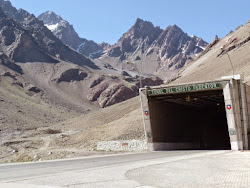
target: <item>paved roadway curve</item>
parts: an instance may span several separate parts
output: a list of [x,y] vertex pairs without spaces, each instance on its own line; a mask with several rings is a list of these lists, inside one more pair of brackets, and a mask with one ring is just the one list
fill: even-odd
[[0,165],[0,188],[60,188],[64,187],[75,188],[153,188],[161,187],[182,188],[184,187],[193,188],[214,187],[212,188],[233,187],[250,188],[250,152],[246,151],[243,152],[239,151],[166,151],[164,152],[151,152],[127,154],[82,158],[21,164],[14,164]]
[[54,161],[40,162],[22,164],[18,164],[0,165],[0,182],[6,182],[16,180],[24,179],[38,176],[54,174],[65,172],[77,171],[86,169],[95,168],[114,165],[120,165],[127,164],[133,162],[141,162],[145,160],[150,160],[154,159],[154,160],[162,158],[192,154],[196,153],[207,152],[205,151],[171,151],[169,152],[153,152],[130,154],[115,155],[96,157],[89,157],[77,159],[61,160]]

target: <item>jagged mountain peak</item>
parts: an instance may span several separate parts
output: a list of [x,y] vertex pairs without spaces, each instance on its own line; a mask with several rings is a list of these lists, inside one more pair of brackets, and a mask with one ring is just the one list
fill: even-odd
[[38,19],[43,20],[44,24],[49,25],[54,25],[62,21],[66,21],[64,19],[52,11],[46,11],[46,12],[41,14],[41,15],[38,16]]
[[137,18],[135,24],[137,23],[144,22],[144,20],[140,18]]
[[183,31],[180,27],[175,24],[173,25],[171,25],[166,28],[176,31],[183,32]]
[[123,36],[120,40],[122,40],[127,37],[130,36],[133,38],[141,38],[143,39],[150,35],[150,33],[159,33],[163,31],[158,27],[156,27],[149,21],[145,21],[139,18],[138,17],[135,23]]
[[169,73],[172,72],[172,76],[181,68],[189,61],[192,61],[205,47],[208,44],[200,38],[195,36],[191,37],[184,32],[179,26],[175,25],[170,25],[165,29],[163,30],[159,27],[155,27],[151,22],[138,18],[133,26],[120,38],[116,44],[111,47],[107,49],[107,55],[114,58],[117,58],[117,65],[115,63],[114,66],[121,64],[121,62],[126,61],[134,61],[139,64],[145,62],[151,62],[150,64],[148,63],[144,68],[145,73],[149,73],[149,74],[157,72],[163,78],[170,75]]
[[137,18],[135,23],[134,26],[139,26],[143,24],[148,24],[153,25],[150,21],[146,21],[140,18]]
[[25,18],[32,17],[30,16],[35,17],[33,14],[31,14],[25,10],[21,8],[17,10],[15,7],[13,7],[10,1],[0,0],[0,7],[2,7],[2,9],[5,15],[6,15],[19,22],[21,22],[25,21]]
[[13,18],[17,10],[15,7],[13,7],[10,1],[0,0],[0,6],[3,7],[4,7],[3,12],[8,15],[11,15]]
[[[8,0],[0,0],[0,3],[5,3],[7,5],[11,5],[12,6],[11,2]],[[12,8],[14,8],[13,6]]]
[[24,14],[29,15],[31,13],[27,13],[29,12],[25,10],[21,8],[16,11],[20,14]]
[[120,59],[122,61],[128,58],[129,56],[137,51],[141,51],[138,53],[144,53],[145,51],[160,34],[163,30],[158,27],[154,27],[154,26],[151,22],[142,20],[143,19],[138,18],[137,19],[134,25],[126,32],[123,35],[118,41],[117,43],[107,50],[107,52],[108,56],[115,57],[119,57],[119,61]]
[[154,26],[152,22],[146,20],[140,19],[142,18],[137,18],[133,26],[131,27],[133,28],[140,27],[146,25],[150,26],[151,27],[155,27],[153,28],[158,27],[159,29],[159,26]]
[[43,22],[47,28],[53,32],[53,34],[63,42],[74,49],[75,50],[84,55],[91,58],[99,57],[102,54],[103,50],[102,46],[97,44],[93,41],[82,38],[78,35],[71,24],[58,15],[51,11],[46,11],[48,12],[43,13],[37,17],[39,20],[43,21]]
[[0,0],[0,3],[3,4],[12,6],[10,1],[4,0]]
[[217,36],[216,34],[213,40],[214,41],[215,40],[219,40],[218,34]]

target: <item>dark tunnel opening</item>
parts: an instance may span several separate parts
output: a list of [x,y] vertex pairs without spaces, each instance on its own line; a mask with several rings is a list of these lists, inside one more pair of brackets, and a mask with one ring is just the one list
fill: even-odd
[[162,147],[158,150],[196,149],[206,149],[210,150],[219,149],[231,149],[230,140],[228,130],[223,91],[221,90],[214,91],[209,91],[175,94],[170,94],[162,96],[150,97],[149,100],[150,117],[153,142],[156,143],[161,143]]

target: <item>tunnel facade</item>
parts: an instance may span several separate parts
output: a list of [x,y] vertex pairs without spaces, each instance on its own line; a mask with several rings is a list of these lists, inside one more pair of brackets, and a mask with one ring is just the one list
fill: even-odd
[[143,117],[144,121],[145,134],[148,145],[149,151],[162,150],[200,149],[208,149],[215,150],[219,149],[228,150],[245,150],[249,149],[250,131],[249,117],[250,113],[250,88],[247,84],[240,80],[229,79],[231,80],[221,80],[212,82],[194,83],[181,85],[163,86],[140,89],[140,93]]

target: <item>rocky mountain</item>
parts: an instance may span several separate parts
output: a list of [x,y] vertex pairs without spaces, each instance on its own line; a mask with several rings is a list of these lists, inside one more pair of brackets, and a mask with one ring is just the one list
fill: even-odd
[[118,41],[117,43],[107,50],[107,52],[108,56],[113,57],[118,57],[122,61],[134,55],[134,53],[139,52],[143,55],[151,45],[157,38],[162,32],[163,30],[158,27],[154,27],[152,23],[147,21],[144,21],[140,19],[137,19],[135,24],[125,33],[123,35]]
[[74,49],[78,52],[88,57],[93,58],[99,57],[102,53],[105,46],[101,45],[98,44],[91,40],[88,40],[84,38],[80,38],[78,34],[76,32],[73,27],[73,25],[71,25],[65,20],[58,15],[51,11],[48,11],[38,16],[38,19],[44,22],[45,26],[52,31],[54,35],[60,39],[63,42]]
[[134,62],[137,67],[141,67],[140,73],[160,76],[162,79],[169,80],[177,76],[179,70],[197,57],[199,53],[203,51],[208,44],[200,38],[195,36],[189,36],[185,33],[176,25],[170,26],[163,30],[159,27],[155,27],[152,23],[138,18],[133,26],[119,39],[117,43],[112,46],[104,43],[99,45],[91,41],[80,38],[73,28],[73,26],[51,11],[41,14],[38,18],[43,21],[48,28],[60,39],[66,44],[70,46],[77,51],[93,59],[93,61],[98,62],[101,64],[109,64],[115,68],[121,70],[130,70],[135,71],[134,68],[125,64],[126,61]]
[[11,58],[9,59],[19,62],[56,62],[62,60],[71,62],[83,66],[87,66],[93,68],[97,68],[93,62],[87,58],[81,55],[70,48],[63,43],[58,38],[54,36],[52,32],[44,26],[43,22],[39,20],[33,15],[22,9],[17,10],[13,7],[9,1],[0,0],[0,5],[2,8],[1,24],[2,44],[6,47],[2,50]]
[[134,25],[120,38],[116,44],[105,50],[105,55],[101,56],[103,61],[107,61],[111,56],[111,62],[114,67],[122,67],[124,70],[129,68],[122,62],[129,61],[134,62],[138,67],[142,67],[140,71],[143,73],[153,74],[161,76],[163,79],[176,76],[177,72],[189,62],[195,59],[198,54],[204,50],[207,45],[207,43],[200,38],[195,36],[189,36],[185,33],[176,25],[169,26],[164,30],[154,26],[151,22],[145,21],[141,19],[137,19]]
[[[33,92],[38,93],[38,99],[55,106],[61,106],[65,108],[72,109],[77,111],[86,112],[97,107],[106,107],[138,95],[138,78],[134,78],[129,75],[108,67],[98,66],[89,59],[77,52],[67,45],[66,45],[49,30],[47,26],[33,15],[22,9],[16,10],[9,1],[0,0],[0,51],[2,74],[3,77],[12,78],[11,85],[20,79],[22,87],[25,90],[24,86],[28,86]],[[145,85],[156,84],[160,84],[163,82],[159,79],[151,79],[145,78]],[[107,48],[108,44],[103,43],[101,47]],[[62,20],[58,16],[56,20]]]

